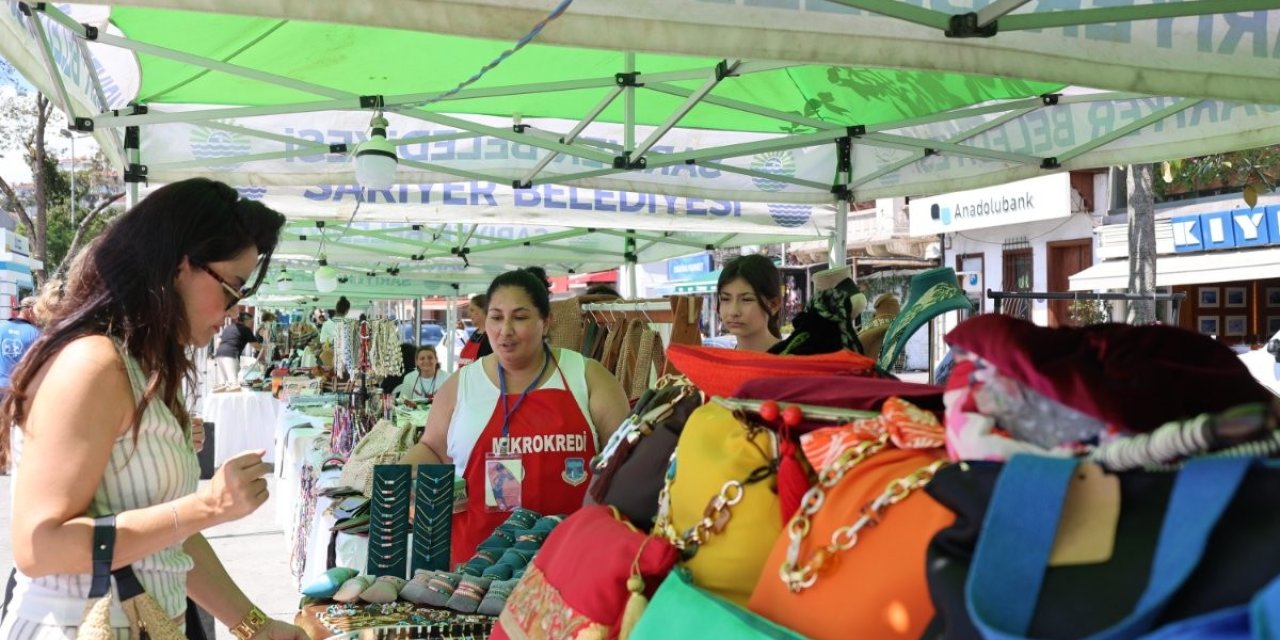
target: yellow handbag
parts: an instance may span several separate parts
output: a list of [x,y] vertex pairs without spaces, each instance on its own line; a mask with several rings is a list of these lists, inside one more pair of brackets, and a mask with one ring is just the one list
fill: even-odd
[[698,408],[688,419],[673,455],[659,503],[654,533],[663,536],[681,551],[694,584],[745,608],[782,526],[777,487],[778,442],[775,432],[713,402]]

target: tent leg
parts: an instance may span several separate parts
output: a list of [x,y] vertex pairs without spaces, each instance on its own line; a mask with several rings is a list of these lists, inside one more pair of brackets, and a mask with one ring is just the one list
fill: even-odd
[[[635,87],[627,86],[625,90],[624,97],[624,146],[623,153],[629,156],[635,147]],[[624,54],[624,72],[630,74],[635,72],[635,53],[629,51]]]
[[847,262],[847,220],[849,209],[849,204],[847,200],[841,199],[836,202],[835,227],[830,237],[829,252],[829,268],[836,268],[844,266]]
[[455,348],[456,338],[456,327],[458,320],[458,299],[459,285],[454,284],[452,296],[447,306],[446,319],[446,325],[443,332],[442,339],[447,342],[446,361],[448,364],[448,370],[453,371],[458,368],[456,360],[458,354]]

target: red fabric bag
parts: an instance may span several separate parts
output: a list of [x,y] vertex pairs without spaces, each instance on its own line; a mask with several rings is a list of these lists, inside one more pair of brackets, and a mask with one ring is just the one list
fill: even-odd
[[491,636],[495,640],[611,639],[619,637],[624,610],[631,595],[627,585],[629,577],[637,573],[643,579],[645,597],[650,597],[678,561],[678,551],[663,539],[650,537],[636,529],[609,506],[595,505],[584,507],[570,516],[554,529],[509,597]]
[[730,397],[745,383],[758,378],[832,375],[855,376],[875,376],[875,360],[848,350],[834,353],[804,356],[789,356],[716,348],[670,345],[667,354],[668,361],[708,396]]

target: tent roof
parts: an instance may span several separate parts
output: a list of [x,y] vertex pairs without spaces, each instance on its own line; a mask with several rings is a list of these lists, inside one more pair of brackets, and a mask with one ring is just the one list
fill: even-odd
[[[535,263],[570,269],[596,269],[595,257],[633,253],[616,247],[618,234],[632,229],[679,249],[830,235],[835,229],[834,201],[957,191],[1059,171],[1204,154],[1280,142],[1279,83],[1266,36],[1280,20],[1273,3],[1257,0],[1134,0],[1125,6],[1061,11],[1057,3],[972,0],[840,0],[754,8],[715,0],[578,0],[547,26],[546,0],[389,0],[370,6],[269,0],[144,0],[115,6],[39,4],[0,13],[0,52],[95,135],[117,162],[159,184],[196,175],[217,176],[296,219],[375,221],[431,225],[471,225],[460,237],[481,235],[480,225],[537,224],[548,237],[540,246],[463,241],[431,249],[471,249],[476,268]],[[360,193],[350,158],[376,110],[386,110],[400,162],[396,188]],[[943,37],[967,24],[995,24],[995,38]],[[564,242],[567,227],[588,229],[595,244]],[[363,269],[369,260],[352,249],[352,268]],[[136,132],[140,148],[126,152],[125,143]],[[305,257],[316,247],[286,247]],[[389,245],[386,258],[404,255]]]

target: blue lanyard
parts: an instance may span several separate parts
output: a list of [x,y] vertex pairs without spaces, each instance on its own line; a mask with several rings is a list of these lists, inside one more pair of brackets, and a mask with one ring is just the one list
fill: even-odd
[[506,386],[505,372],[500,362],[497,365],[504,416],[501,437],[504,439],[508,437],[511,417],[520,407],[528,395],[538,384],[547,371],[551,358],[550,348],[544,344],[544,363],[538,375],[521,394],[514,407],[508,408],[509,401]]

